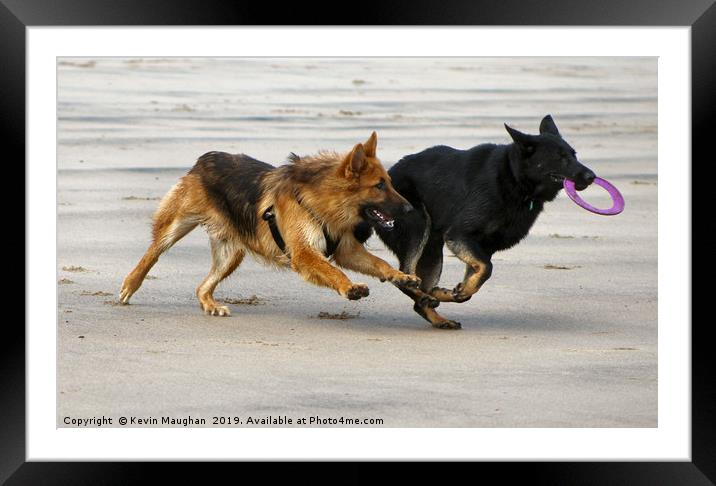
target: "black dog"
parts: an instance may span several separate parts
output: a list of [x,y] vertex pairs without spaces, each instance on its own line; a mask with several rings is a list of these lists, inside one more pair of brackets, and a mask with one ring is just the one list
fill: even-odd
[[[445,146],[437,146],[403,158],[389,170],[393,185],[416,209],[396,218],[393,230],[376,229],[379,236],[398,257],[401,271],[422,278],[420,289],[399,288],[415,301],[414,310],[437,328],[460,329],[460,323],[446,319],[434,311],[440,302],[463,302],[469,300],[492,274],[491,258],[494,253],[514,246],[527,235],[546,202],[554,199],[562,187],[564,178],[574,181],[577,189],[582,190],[594,181],[595,174],[577,160],[575,150],[563,140],[551,116],[547,115],[540,123],[540,135],[528,135],[504,125],[514,142],[508,145],[482,144],[467,150],[459,150]],[[464,279],[451,290],[437,287],[441,275],[444,244],[467,265]]]

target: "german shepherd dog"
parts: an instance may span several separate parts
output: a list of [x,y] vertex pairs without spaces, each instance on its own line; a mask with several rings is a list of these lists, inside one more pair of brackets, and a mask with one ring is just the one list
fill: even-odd
[[[388,171],[395,187],[416,209],[396,217],[393,232],[377,226],[376,231],[382,240],[399,259],[401,271],[417,275],[422,281],[418,289],[398,287],[415,301],[414,310],[436,328],[459,329],[461,324],[443,317],[434,310],[442,302],[464,302],[470,299],[490,277],[492,270],[491,258],[494,253],[512,247],[526,236],[546,203],[557,196],[565,178],[574,181],[577,189],[582,190],[594,181],[595,174],[577,160],[576,152],[561,136],[551,116],[547,115],[541,122],[538,135],[527,135],[504,124],[513,142],[507,145],[482,144],[467,150],[460,150],[445,146],[437,146],[403,158]],[[444,244],[466,265],[465,278],[452,289],[438,287],[442,266]]]
[[374,226],[390,231],[395,217],[412,209],[408,201],[396,192],[387,173],[376,156],[377,137],[374,131],[366,143],[355,145],[347,155],[321,151],[317,156],[301,157],[291,154],[288,164],[275,167],[242,154],[236,155],[220,152],[210,152],[200,157],[194,166],[163,198],[153,218],[152,242],[142,259],[124,280],[120,293],[120,302],[127,304],[161,254],[198,225],[203,225],[209,234],[213,263],[208,275],[197,288],[196,294],[204,313],[216,316],[230,316],[229,308],[218,304],[213,297],[214,289],[239,266],[247,252],[279,267],[290,267],[309,282],[336,290],[342,296],[354,301],[369,295],[366,285],[353,282],[328,259],[345,268],[391,282],[402,288],[417,288],[420,282],[416,277],[396,270],[383,260],[369,253],[363,245]]

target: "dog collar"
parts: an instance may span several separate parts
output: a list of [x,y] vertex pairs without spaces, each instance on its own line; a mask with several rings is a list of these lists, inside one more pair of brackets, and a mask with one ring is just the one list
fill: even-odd
[[531,198],[530,196],[526,196],[523,201],[524,201],[524,203],[528,204],[528,210],[531,211],[534,209],[535,199]]

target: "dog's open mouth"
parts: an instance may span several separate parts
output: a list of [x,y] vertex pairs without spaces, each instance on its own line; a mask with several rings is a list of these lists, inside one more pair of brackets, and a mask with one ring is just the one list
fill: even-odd
[[588,184],[577,182],[575,182],[575,189],[578,191],[582,191],[588,187],[590,185]]
[[[548,175],[551,181],[556,182],[554,183],[562,184],[567,177],[556,173],[549,173]],[[582,182],[574,181],[576,190],[581,191],[587,188],[589,185]]]
[[381,227],[387,229],[393,229],[394,225],[394,219],[379,210],[375,208],[369,208],[365,210],[365,214],[369,217],[370,220],[376,223]]

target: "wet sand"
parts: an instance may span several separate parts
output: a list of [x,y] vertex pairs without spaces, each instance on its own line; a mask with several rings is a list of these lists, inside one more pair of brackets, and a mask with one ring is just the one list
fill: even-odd
[[[65,417],[120,416],[210,418],[214,416],[267,417],[381,418],[386,427],[655,427],[657,418],[657,255],[656,60],[575,59],[471,59],[349,60],[309,59],[195,60],[61,59],[59,68],[58,189],[58,427]],[[203,316],[193,292],[211,266],[207,237],[199,228],[163,256],[129,306],[115,306],[120,283],[148,246],[151,215],[161,197],[201,154],[212,149],[246,153],[278,165],[291,150],[303,155],[321,149],[345,150],[377,129],[380,156],[387,167],[403,155],[440,143],[465,148],[483,142],[507,143],[503,122],[532,133],[545,113],[552,113],[565,138],[577,149],[581,160],[621,189],[628,207],[619,217],[601,217],[582,211],[561,194],[541,215],[527,239],[512,250],[495,255],[493,278],[466,304],[441,304],[441,313],[464,324],[461,331],[434,330],[411,310],[413,303],[392,286],[349,272],[352,279],[370,285],[370,297],[350,303],[331,291],[304,283],[296,273],[275,271],[249,259],[215,292],[233,310],[230,318]],[[463,265],[446,250],[442,284],[451,287],[462,278]],[[394,264],[396,260],[375,237],[369,241],[370,250]],[[596,188],[585,195],[600,204],[606,201]]]

